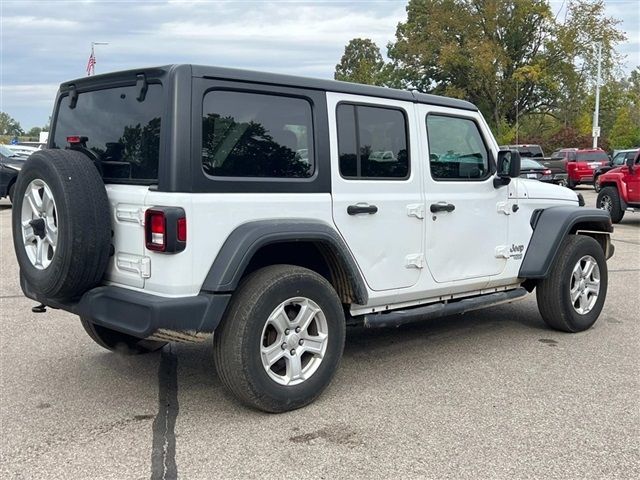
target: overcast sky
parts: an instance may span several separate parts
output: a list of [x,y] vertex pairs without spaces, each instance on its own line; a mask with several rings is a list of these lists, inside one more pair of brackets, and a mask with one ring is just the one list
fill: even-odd
[[[317,77],[330,78],[348,40],[355,37],[371,37],[386,53],[386,44],[394,39],[397,22],[404,21],[406,0],[296,1],[195,1],[183,0],[149,1],[99,0],[56,1],[0,0],[1,52],[0,108],[18,120],[24,129],[45,125],[50,114],[58,83],[84,75],[92,41],[106,41],[109,45],[96,47],[96,73],[168,63],[194,63],[245,68]],[[624,21],[622,28],[630,39],[618,50],[627,56],[627,71],[640,64],[640,0],[607,0],[607,13]],[[562,0],[550,2],[555,12],[563,6]]]

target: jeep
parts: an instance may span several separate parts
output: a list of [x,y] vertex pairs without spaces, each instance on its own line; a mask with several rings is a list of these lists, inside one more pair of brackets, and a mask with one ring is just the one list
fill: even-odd
[[89,336],[103,348],[124,353],[145,353],[160,349],[168,342],[201,342],[213,337],[215,366],[221,380],[243,404],[269,412],[282,412],[308,405],[328,386],[341,360],[347,324],[368,327],[394,326],[514,301],[535,290],[541,318],[553,329],[576,333],[591,328],[602,310],[607,290],[607,259],[613,254],[611,218],[606,211],[580,207],[577,194],[567,189],[520,177],[520,157],[516,151],[500,150],[478,108],[465,101],[414,92],[330,81],[195,65],[173,65],[92,76],[62,83],[56,99],[48,148],[30,156],[16,182],[12,232],[23,294],[39,303],[36,312],[56,307],[78,315]]
[[599,182],[601,188],[597,198],[597,207],[605,210],[610,213],[613,223],[617,223],[621,221],[626,211],[635,212],[640,211],[640,150],[636,150],[633,156],[626,155],[625,164],[600,175]]

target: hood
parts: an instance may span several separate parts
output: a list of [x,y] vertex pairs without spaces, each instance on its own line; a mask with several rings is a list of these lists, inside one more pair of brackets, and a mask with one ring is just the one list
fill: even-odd
[[578,202],[578,195],[573,191],[565,187],[533,180],[517,178],[519,179],[515,179],[518,183],[517,190],[517,198],[544,199]]

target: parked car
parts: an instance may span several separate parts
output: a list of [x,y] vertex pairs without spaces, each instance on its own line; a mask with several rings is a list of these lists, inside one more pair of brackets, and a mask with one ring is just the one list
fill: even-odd
[[612,169],[626,164],[626,160],[635,158],[635,156],[640,149],[636,149],[622,150],[617,151],[608,165],[601,166],[596,168],[594,172],[593,185],[596,192],[600,192],[600,181],[599,177],[604,173]]
[[538,161],[529,158],[521,158],[521,177],[525,178],[536,179],[547,183],[551,183],[562,186],[566,186],[566,181],[567,177],[566,174],[560,173],[554,173],[548,168],[543,165]]
[[546,159],[542,161],[543,165],[549,168],[555,173],[567,173],[567,187],[572,189],[580,184],[593,182],[594,171],[599,167],[608,165],[610,159],[606,152],[600,149],[588,149],[566,148],[557,151],[553,153],[550,159]]
[[27,157],[22,155],[18,155],[3,145],[0,145],[0,198],[9,197],[10,201],[13,203],[14,190],[17,177]]
[[597,198],[597,207],[605,210],[610,213],[613,223],[617,223],[621,221],[626,211],[636,212],[640,212],[640,151],[636,151],[635,156],[626,158],[625,165],[617,167],[601,175],[600,180],[601,189]]
[[[603,210],[580,207],[576,192],[521,177],[519,152],[499,149],[477,106],[463,100],[364,85],[196,65],[171,65],[81,78],[61,84],[56,100],[48,148],[30,155],[16,183],[12,228],[23,293],[39,303],[39,312],[50,306],[74,313],[97,345],[117,352],[144,353],[160,349],[168,342],[201,342],[213,338],[215,365],[222,383],[243,403],[268,412],[282,412],[308,405],[328,386],[341,360],[347,323],[369,327],[394,326],[513,301],[536,289],[538,311],[550,328],[568,332],[586,331],[598,320],[607,293],[607,259],[613,254],[611,217]],[[396,160],[381,162],[369,158],[372,151],[391,152]],[[308,161],[300,161],[299,149],[307,149]]]
[[37,151],[41,149],[41,146],[30,146],[18,144],[6,144],[2,146],[12,151],[13,153],[24,156],[28,156]]

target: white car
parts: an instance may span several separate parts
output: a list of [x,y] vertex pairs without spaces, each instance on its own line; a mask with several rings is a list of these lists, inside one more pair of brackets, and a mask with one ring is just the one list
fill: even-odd
[[[239,400],[252,407],[279,413],[307,405],[318,397],[333,377],[342,356],[346,323],[371,327],[403,324],[517,300],[536,289],[539,312],[549,327],[571,333],[589,329],[601,314],[607,290],[607,260],[613,253],[611,219],[606,211],[581,207],[577,193],[557,186],[521,178],[519,153],[500,150],[477,106],[462,100],[355,84],[192,65],[175,65],[82,78],[60,85],[48,149],[34,153],[25,164],[16,184],[12,228],[23,293],[40,303],[36,312],[51,306],[77,314],[90,337],[101,346],[117,352],[144,353],[162,348],[168,342],[198,342],[213,338],[216,368],[222,381]],[[306,162],[290,154],[292,144],[306,153]],[[368,155],[373,144],[383,154],[381,163]]]
[[28,156],[37,151],[41,149],[41,147],[29,146],[17,144],[5,144],[4,147],[19,155]]

